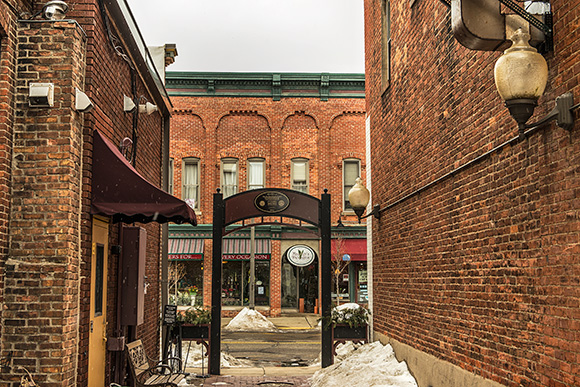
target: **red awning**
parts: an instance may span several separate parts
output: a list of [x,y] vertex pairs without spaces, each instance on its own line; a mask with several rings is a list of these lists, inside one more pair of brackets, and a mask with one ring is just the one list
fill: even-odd
[[204,248],[204,239],[184,238],[169,238],[169,253],[168,258],[171,260],[203,260]]
[[[342,239],[342,247],[340,252],[339,252],[341,256],[345,254],[350,255],[352,261],[367,261],[367,239]],[[337,253],[337,240],[333,239],[331,242],[331,250],[333,256]]]
[[138,173],[132,165],[126,160],[118,149],[97,130],[93,131],[93,158],[92,191],[91,213],[95,215],[113,216],[113,222],[122,222],[131,223],[135,222],[146,223],[154,221],[160,223],[172,222],[177,223],[189,223],[195,226],[197,222],[194,210],[183,201],[169,194],[150,183]]

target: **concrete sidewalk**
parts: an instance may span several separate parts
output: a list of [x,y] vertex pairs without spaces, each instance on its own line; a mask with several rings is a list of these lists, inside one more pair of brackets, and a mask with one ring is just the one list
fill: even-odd
[[[318,329],[318,323],[319,315],[315,314],[307,313],[287,313],[289,314],[284,314],[280,317],[267,317],[267,319],[273,323],[278,329],[283,330],[297,330],[314,329]],[[233,318],[222,318],[222,328],[226,326]]]

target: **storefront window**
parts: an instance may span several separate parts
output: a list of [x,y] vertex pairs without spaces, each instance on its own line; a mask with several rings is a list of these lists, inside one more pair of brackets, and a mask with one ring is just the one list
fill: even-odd
[[[249,305],[250,273],[250,260],[239,260],[237,261],[223,261],[223,272],[222,301],[224,306],[245,306]],[[269,284],[270,272],[270,262],[267,260],[255,260],[255,278],[256,282],[255,293],[255,302],[257,306],[268,306],[270,294]]]
[[169,274],[168,274],[170,293],[170,300],[172,304],[181,305],[203,305],[203,261],[199,260],[177,260],[169,262]]

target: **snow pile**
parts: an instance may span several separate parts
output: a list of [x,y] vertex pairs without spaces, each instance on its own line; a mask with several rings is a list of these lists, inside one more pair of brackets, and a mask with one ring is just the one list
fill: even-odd
[[250,308],[244,308],[234,317],[224,329],[230,331],[278,331],[275,325],[260,313],[258,311],[249,309]]
[[352,352],[341,361],[337,362],[333,365],[318,371],[310,379],[311,387],[333,387],[354,386],[377,387],[417,387],[417,383],[409,372],[405,362],[398,362],[390,345],[383,346],[380,342],[372,342],[374,343],[364,345]]
[[[182,359],[186,368],[201,368],[202,364],[202,347],[203,349],[203,366],[207,372],[209,359],[206,355],[205,347],[200,344],[192,343],[190,347],[188,343],[184,343],[182,350]],[[250,367],[254,364],[251,361],[243,359],[238,359],[222,351],[221,354],[221,367]]]

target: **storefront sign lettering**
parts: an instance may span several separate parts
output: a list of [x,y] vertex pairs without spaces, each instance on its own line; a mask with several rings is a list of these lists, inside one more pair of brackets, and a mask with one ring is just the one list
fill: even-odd
[[263,192],[256,196],[254,203],[255,207],[260,211],[267,213],[278,213],[283,211],[287,209],[290,204],[290,199],[284,194],[280,192],[276,191],[267,191]]
[[288,261],[294,266],[303,267],[308,266],[314,261],[315,257],[315,253],[310,247],[303,245],[296,245],[289,248],[286,253]]

